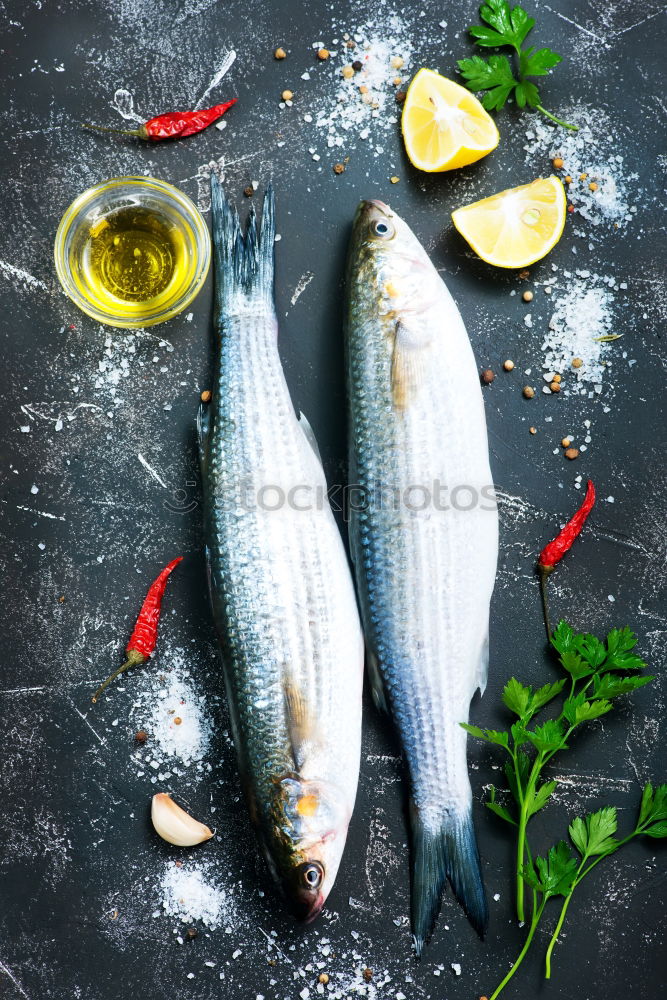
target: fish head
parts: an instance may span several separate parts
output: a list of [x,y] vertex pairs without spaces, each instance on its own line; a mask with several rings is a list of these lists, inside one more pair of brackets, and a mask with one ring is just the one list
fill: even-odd
[[296,917],[306,922],[314,920],[322,909],[336,876],[345,842],[350,815],[342,791],[330,782],[305,780],[297,775],[290,775],[277,782],[272,811],[270,836],[265,841],[265,851],[271,869]]
[[389,321],[401,319],[405,321],[422,313],[435,303],[441,281],[426,252],[408,225],[386,203],[375,199],[360,202],[354,221],[348,261],[348,280],[354,300],[363,305],[371,299],[369,304],[378,315],[387,317]]

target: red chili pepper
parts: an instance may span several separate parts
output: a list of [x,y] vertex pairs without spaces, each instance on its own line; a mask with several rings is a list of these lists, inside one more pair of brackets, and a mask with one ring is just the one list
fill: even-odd
[[200,132],[221,117],[229,108],[235,104],[237,99],[233,99],[228,102],[216,105],[208,109],[196,111],[173,112],[160,115],[151,119],[134,130],[128,130],[109,128],[86,124],[83,127],[101,131],[116,133],[154,141],[173,138],[180,138]]
[[537,565],[540,583],[545,625],[548,641],[551,635],[547,601],[546,582],[556,565],[570,548],[581,532],[584,524],[594,505],[596,497],[594,484],[588,479],[586,495],[580,507],[558,534],[555,539],[546,545],[540,554]]
[[167,565],[151,585],[144,601],[131,636],[126,648],[127,660],[101,684],[92,698],[93,703],[96,703],[100,695],[109,684],[119,675],[134,666],[144,663],[149,657],[155,648],[157,636],[157,628],[160,615],[161,605],[168,577],[176,566],[181,562],[183,557],[178,557]]

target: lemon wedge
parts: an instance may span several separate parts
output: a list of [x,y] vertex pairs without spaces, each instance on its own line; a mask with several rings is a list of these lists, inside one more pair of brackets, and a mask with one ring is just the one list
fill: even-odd
[[488,263],[505,268],[522,268],[534,263],[544,257],[561,238],[566,218],[566,197],[562,183],[555,175],[507,190],[460,208],[451,214],[454,225],[478,256]]
[[407,153],[412,165],[423,171],[440,172],[465,166],[479,160],[497,147],[500,137],[494,122],[479,102],[467,89],[431,70],[423,68],[414,77],[407,92],[402,117],[402,131]]

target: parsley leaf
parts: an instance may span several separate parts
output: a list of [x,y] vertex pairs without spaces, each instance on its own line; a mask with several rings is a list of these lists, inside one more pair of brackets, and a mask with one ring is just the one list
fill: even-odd
[[556,895],[567,895],[573,887],[577,873],[577,862],[566,842],[561,840],[556,846],[550,848],[546,859],[542,857],[536,857],[535,863],[537,874],[528,867],[524,869],[523,874],[528,885],[540,892],[548,899]]
[[667,784],[659,785],[654,789],[651,783],[647,783],[644,788],[640,808],[637,830],[652,837],[667,837]]
[[547,75],[563,58],[546,47],[536,51],[534,46],[523,49],[523,44],[536,22],[518,5],[510,8],[509,0],[485,0],[480,9],[480,19],[486,24],[470,26],[468,30],[476,45],[482,48],[494,48],[511,47],[519,67],[516,78],[509,57],[502,55],[492,55],[487,59],[475,56],[458,61],[458,68],[471,91],[486,91],[482,98],[482,105],[488,110],[500,110],[512,95],[518,107],[532,106],[558,124],[569,129],[578,130],[576,126],[566,123],[549,112],[541,105],[538,87],[527,78]]
[[589,814],[582,818],[576,817],[568,828],[571,840],[583,858],[612,853],[620,845],[614,836],[617,829],[617,813],[615,807],[607,806],[596,812]]

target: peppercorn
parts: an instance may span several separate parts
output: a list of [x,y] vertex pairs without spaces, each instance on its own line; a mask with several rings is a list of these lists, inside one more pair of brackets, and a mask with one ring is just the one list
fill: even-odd
[[61,595],[58,599],[61,604],[65,602],[66,599],[64,595]]
[[346,41],[346,47],[351,49],[356,47],[356,43],[355,41],[350,39]]
[[178,716],[176,716],[173,720],[174,724],[177,725],[181,725],[182,723],[182,719]]
[[205,390],[201,392],[200,398],[202,402],[207,403],[211,400],[212,394],[210,390]]
[[362,95],[368,93],[368,87],[364,85],[360,85],[359,87],[359,91]]
[[363,977],[366,982],[370,982],[373,977],[373,970],[367,967],[363,971]]
[[553,167],[556,169],[560,169],[564,166],[564,162],[562,158],[560,157],[555,157],[552,161]]
[[402,91],[397,91],[395,97],[396,102],[400,104],[402,104],[405,100],[406,96],[406,92]]
[[529,386],[525,386],[523,389],[523,394],[525,398],[530,399],[534,397],[535,391],[533,387]]
[[531,290],[527,290],[523,292],[522,297],[525,302],[529,302],[533,300],[534,294]]
[[351,67],[355,72],[358,72],[362,70],[363,66],[362,62],[360,60],[356,60],[352,62]]
[[565,450],[564,454],[567,459],[572,460],[576,459],[579,455],[579,451],[577,448],[569,447]]
[[503,366],[504,370],[507,371],[511,371],[513,370],[515,366],[513,361],[508,359],[508,360],[504,361]]
[[402,78],[400,77],[396,77],[392,80],[392,84],[395,86],[399,86],[402,82]]
[[248,197],[252,197],[254,193],[254,188],[251,186],[253,185],[249,185],[244,188],[243,192],[244,196]]
[[564,182],[568,184],[570,184],[572,183],[572,179],[571,175],[566,175],[564,178]]
[[566,437],[564,437],[561,442],[561,446],[564,448],[569,448],[572,442],[570,438]]
[[398,183],[400,179],[399,177],[394,175],[395,176],[390,177],[390,181],[393,185],[394,184]]
[[556,393],[560,392],[561,387],[559,382],[553,381],[552,381],[549,386],[550,389],[552,393]]
[[534,427],[532,425],[529,429],[529,431],[531,435],[535,435],[537,433],[537,429]]
[[347,65],[342,67],[341,74],[344,79],[351,79],[354,75],[354,71],[353,66]]
[[569,213],[573,213],[575,209],[574,210],[574,205],[570,203],[567,207],[568,214]]
[[135,742],[140,744],[144,744],[147,740],[147,735],[145,731],[140,730],[135,733]]
[[519,278],[523,280],[525,280],[529,277],[530,273],[528,269],[525,269],[519,272]]
[[274,58],[277,60],[282,60],[286,58],[286,51],[282,47],[278,47],[274,52]]
[[391,67],[397,69],[403,68],[404,61],[402,57],[398,56],[391,57]]
[[598,187],[597,183],[593,182],[592,182],[588,185],[589,189],[593,192],[595,191],[599,188]]
[[321,973],[318,977],[318,982],[324,985],[328,984],[329,980],[329,975],[326,973]]
[[324,61],[328,59],[330,55],[330,51],[325,48],[320,48],[317,52],[317,56],[319,60]]
[[587,173],[582,173],[581,175],[580,173],[579,180],[582,181],[583,181],[587,179],[588,175]]
[[494,372],[490,369],[486,369],[481,371],[481,379],[482,383],[486,384],[490,384],[495,378]]
[[198,935],[198,931],[196,927],[191,927],[186,930],[185,935],[186,939],[190,941],[195,939]]
[[333,170],[335,174],[341,174],[345,171],[345,167],[343,163],[337,163],[333,165]]
[[282,92],[281,97],[283,101],[289,101],[293,99],[293,92],[287,89]]
[[583,360],[580,358],[576,357],[571,361],[571,366],[576,369],[580,368],[583,364]]

